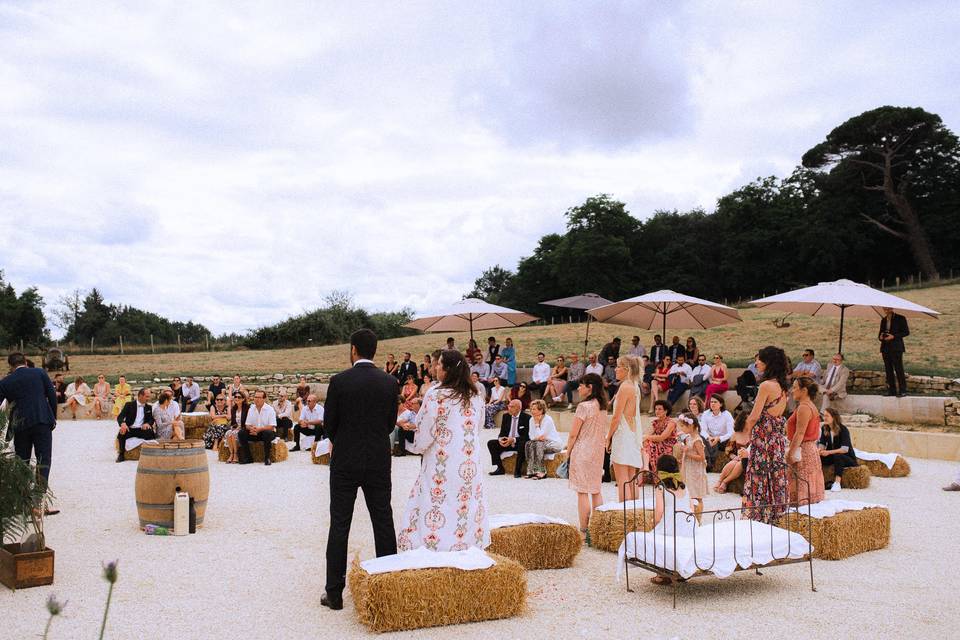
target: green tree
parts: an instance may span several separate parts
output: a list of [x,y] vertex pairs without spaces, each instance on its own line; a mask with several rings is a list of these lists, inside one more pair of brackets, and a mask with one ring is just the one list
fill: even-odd
[[24,345],[41,346],[50,341],[45,327],[46,321],[43,311],[44,303],[36,288],[28,288],[18,295],[13,286],[5,281],[4,274],[0,269],[0,347],[19,346],[21,341]]
[[473,290],[466,294],[464,298],[476,298],[481,299],[492,304],[501,304],[501,300],[504,294],[509,288],[514,274],[498,264],[485,270],[480,277],[476,279]]

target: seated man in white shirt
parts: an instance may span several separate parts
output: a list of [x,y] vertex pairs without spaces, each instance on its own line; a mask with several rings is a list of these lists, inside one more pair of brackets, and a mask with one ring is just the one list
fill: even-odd
[[306,402],[301,410],[298,422],[294,429],[294,440],[295,444],[291,451],[301,451],[300,442],[301,435],[313,436],[317,440],[323,439],[324,435],[323,429],[324,411],[323,406],[318,403],[318,399],[316,395],[311,393],[307,397]]
[[181,408],[184,413],[194,412],[200,400],[201,394],[200,386],[194,380],[193,376],[187,376],[186,383],[181,386]]
[[696,364],[692,367],[690,387],[690,398],[697,396],[704,398],[706,389],[710,381],[711,373],[711,366],[706,363],[706,356],[702,354],[698,356]]
[[414,441],[416,426],[416,418],[422,401],[417,397],[410,401],[410,408],[401,412],[397,418],[394,436],[395,445],[394,452],[394,456],[403,456],[407,455],[405,443]]
[[292,415],[294,408],[293,403],[288,400],[288,395],[285,390],[281,390],[278,395],[278,399],[272,405],[277,417],[277,428],[278,434],[281,439],[286,440],[290,431],[293,427]]
[[263,442],[264,452],[264,465],[271,466],[270,455],[273,440],[277,437],[276,428],[276,414],[272,406],[266,403],[266,392],[258,389],[254,394],[254,404],[249,407],[246,418],[239,431],[238,437],[241,451],[245,452],[245,456],[241,456],[240,464],[247,464],[253,461],[249,446],[250,440]]
[[646,353],[644,346],[640,344],[640,337],[635,335],[631,340],[631,346],[627,353],[629,355],[639,358],[643,357]]
[[700,432],[704,441],[707,466],[708,470],[712,467],[718,453],[723,450],[726,444],[734,434],[734,418],[725,408],[724,401],[721,394],[712,394],[708,410],[699,416]]
[[545,362],[545,355],[542,351],[537,354],[538,363],[534,365],[532,375],[532,381],[528,386],[528,391],[532,393],[535,390],[539,392],[542,399],[542,397],[551,373],[551,368],[549,364]]
[[685,361],[685,354],[681,353],[677,355],[677,361],[670,369],[668,373],[668,378],[670,385],[667,398],[668,402],[672,405],[688,390],[692,375],[692,369]]
[[596,353],[591,353],[588,357],[589,363],[585,369],[585,374],[595,374],[602,377],[604,372],[604,366],[598,362],[598,357]]

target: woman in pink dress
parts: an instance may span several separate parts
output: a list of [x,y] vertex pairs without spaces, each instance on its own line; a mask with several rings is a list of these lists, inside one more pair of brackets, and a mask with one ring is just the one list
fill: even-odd
[[711,397],[715,392],[721,394],[725,392],[729,389],[728,378],[728,371],[720,354],[714,354],[714,363],[711,368],[709,383],[705,391],[705,403],[708,405]]
[[607,401],[600,376],[596,374],[587,374],[580,379],[578,390],[580,401],[577,407],[568,442],[569,468],[568,484],[577,494],[580,532],[585,539],[591,512],[603,503],[601,489],[606,438],[606,415]]
[[666,400],[657,400],[654,404],[655,418],[652,423],[653,429],[651,433],[644,436],[644,448],[648,461],[648,468],[653,474],[653,484],[659,483],[659,477],[657,471],[657,461],[661,455],[668,454],[672,455],[674,446],[677,442],[677,427],[675,421],[670,418],[671,406]]

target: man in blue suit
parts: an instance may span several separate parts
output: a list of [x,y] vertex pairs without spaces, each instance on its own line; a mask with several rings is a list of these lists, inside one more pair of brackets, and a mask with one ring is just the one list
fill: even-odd
[[7,400],[15,405],[10,421],[14,434],[14,446],[16,454],[22,459],[29,462],[31,453],[35,454],[40,475],[47,481],[49,477],[52,451],[52,432],[56,424],[57,399],[55,388],[44,369],[28,367],[25,356],[17,351],[8,356],[7,360],[11,373],[0,381],[0,402]]

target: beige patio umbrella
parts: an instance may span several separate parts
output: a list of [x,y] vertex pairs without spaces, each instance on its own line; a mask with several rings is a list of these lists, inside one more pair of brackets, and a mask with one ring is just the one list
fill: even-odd
[[842,279],[832,282],[826,282],[785,293],[754,300],[750,304],[774,310],[801,313],[813,316],[840,317],[840,329],[838,353],[842,353],[843,327],[845,317],[866,318],[880,318],[885,315],[884,308],[891,308],[906,317],[938,319],[939,312],[930,309],[896,296],[847,279]]
[[[594,293],[585,293],[579,295],[558,299],[540,302],[541,305],[552,306],[574,309],[584,311],[604,305],[610,304],[613,302]],[[586,358],[589,337],[590,323],[593,317],[588,315],[584,344],[584,358]]]
[[455,303],[435,315],[419,317],[403,326],[427,332],[448,332],[469,331],[472,340],[474,329],[481,330],[515,327],[537,320],[537,317],[523,312],[491,304],[477,298],[468,298]]
[[736,309],[710,301],[678,293],[671,290],[661,290],[588,310],[587,312],[600,322],[636,327],[649,330],[653,329],[659,324],[662,328],[662,334],[665,341],[667,328],[676,329],[705,329],[716,326],[742,321]]

